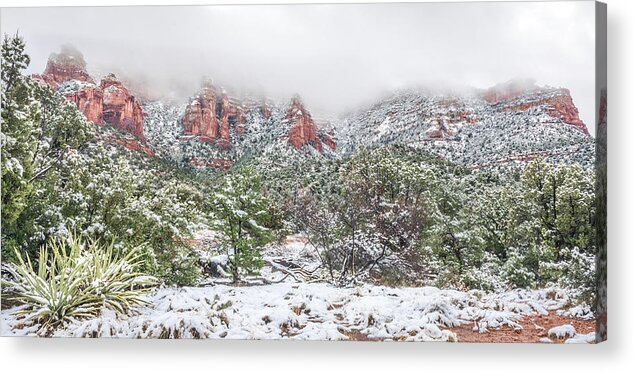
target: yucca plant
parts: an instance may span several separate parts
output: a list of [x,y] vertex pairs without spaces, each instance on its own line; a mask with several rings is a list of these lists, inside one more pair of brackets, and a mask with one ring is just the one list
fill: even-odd
[[5,271],[11,278],[2,282],[5,293],[10,299],[23,303],[26,307],[19,312],[42,324],[45,329],[53,328],[73,318],[79,319],[97,316],[104,307],[123,314],[137,305],[147,304],[143,297],[158,281],[153,277],[144,275],[137,270],[142,265],[142,255],[139,248],[131,249],[125,254],[115,252],[113,242],[103,247],[98,241],[90,240],[84,242],[82,238],[73,235],[67,237],[51,239],[46,247],[40,249],[36,271],[28,255],[25,259],[16,250],[17,263],[4,266]]

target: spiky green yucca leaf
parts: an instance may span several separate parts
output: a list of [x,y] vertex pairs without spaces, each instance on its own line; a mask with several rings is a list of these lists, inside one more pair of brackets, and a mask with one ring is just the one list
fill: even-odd
[[154,277],[146,276],[138,271],[143,261],[139,248],[132,249],[124,255],[116,253],[112,244],[103,247],[96,241],[84,242],[76,236],[70,236],[62,239],[52,239],[45,248],[41,248],[38,260],[38,268],[36,272],[29,257],[23,258],[17,251],[18,262],[4,267],[6,271],[14,279],[2,282],[7,289],[7,294],[13,299],[27,305],[20,313],[43,324],[45,328],[54,327],[73,318],[96,317],[104,307],[119,313],[124,313],[137,305],[148,304],[142,298],[157,282]]

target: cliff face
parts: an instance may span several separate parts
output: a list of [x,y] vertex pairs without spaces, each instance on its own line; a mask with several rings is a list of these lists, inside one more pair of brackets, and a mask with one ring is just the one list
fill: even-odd
[[327,146],[332,150],[335,150],[336,148],[336,140],[334,132],[330,132],[325,134],[324,134],[322,138],[323,139],[323,143]]
[[113,74],[109,74],[101,80],[100,88],[103,92],[103,121],[109,123],[118,129],[132,134],[143,140],[144,139],[143,126],[143,112],[139,103],[123,85]]
[[522,83],[518,82],[509,82],[509,83],[498,85],[491,88],[484,92],[483,97],[494,109],[500,112],[511,111],[525,111],[533,107],[543,106],[548,115],[561,121],[589,135],[587,127],[579,117],[579,112],[573,101],[569,90],[564,88],[559,88],[539,87],[533,84]]
[[233,109],[230,105],[229,100],[225,92],[221,97],[220,112],[218,112],[220,116],[220,133],[219,144],[220,148],[225,149],[225,150],[231,148],[230,128],[229,119],[231,114],[232,120],[236,121],[236,117]]
[[86,70],[86,63],[81,53],[72,47],[68,46],[64,46],[60,53],[52,53],[49,58],[44,72],[41,74],[36,74],[32,76],[33,79],[49,86],[54,90],[59,91],[69,100],[75,103],[80,111],[85,115],[87,119],[97,124],[101,124],[103,121],[102,109],[103,99],[103,94],[101,90]]
[[217,137],[218,126],[216,116],[216,92],[212,85],[206,85],[197,96],[192,99],[187,107],[182,121],[185,135],[198,135],[204,138],[209,138],[210,141]]
[[[174,137],[180,144],[194,140],[203,143],[188,143],[188,160],[192,166],[227,170],[242,155],[254,149],[271,148],[286,150],[292,148],[308,155],[329,154],[333,151],[344,153],[353,150],[359,142],[367,146],[396,142],[415,143],[433,142],[438,148],[483,137],[483,130],[495,131],[505,138],[508,132],[534,129],[523,124],[547,125],[563,123],[588,135],[587,127],[581,119],[568,89],[536,86],[532,80],[515,80],[480,91],[473,90],[464,95],[444,94],[420,90],[405,91],[378,103],[370,109],[356,113],[345,119],[345,126],[338,126],[337,133],[324,129],[327,125],[315,119],[299,97],[294,97],[288,106],[270,100],[251,97],[236,99],[207,81],[185,107],[180,106],[172,121]],[[61,52],[51,54],[44,72],[32,78],[51,87],[73,102],[86,118],[96,124],[108,123],[119,130],[133,135],[124,140],[102,139],[153,155],[144,137],[144,112],[139,101],[125,84],[111,74],[106,76],[97,84],[87,71],[86,63],[81,53],[71,47],[64,47]],[[512,158],[523,160],[539,152],[533,152]],[[165,118],[152,116],[148,122],[163,122]],[[504,124],[500,131],[491,123]],[[533,135],[541,135],[540,129],[535,129]],[[571,134],[569,128],[563,125],[564,132]],[[582,135],[573,131],[574,136]],[[113,137],[121,137],[120,132]]]
[[144,140],[143,127],[143,112],[139,103],[133,95],[111,74],[106,76],[98,86],[86,70],[86,63],[81,53],[75,49],[67,46],[62,48],[61,52],[51,54],[44,72],[32,76],[35,80],[47,85],[64,95],[67,99],[76,104],[78,109],[91,121],[96,124],[108,123],[121,130],[137,136],[140,140]]
[[241,102],[230,98],[224,90],[217,89],[214,85],[209,82],[205,82],[200,92],[190,100],[182,120],[185,135],[197,136],[199,141],[204,142],[217,143],[220,148],[226,150],[230,149],[232,145],[232,130],[239,135],[244,133],[245,129],[245,110]]
[[75,89],[69,89],[62,92],[65,98],[75,103],[79,111],[83,113],[88,120],[96,124],[100,124],[103,123],[103,91],[97,86],[93,84],[86,84],[79,86]]
[[288,141],[296,150],[300,150],[304,146],[309,145],[316,149],[317,151],[322,152],[322,143],[318,135],[317,128],[309,112],[304,107],[299,98],[294,97],[288,110],[285,119],[291,122],[292,125],[288,133]]
[[81,53],[76,49],[70,46],[63,46],[60,53],[52,53],[49,57],[45,70],[42,75],[34,75],[34,78],[39,78],[55,90],[63,83],[68,80],[74,80],[94,84],[95,82],[86,70],[86,63]]

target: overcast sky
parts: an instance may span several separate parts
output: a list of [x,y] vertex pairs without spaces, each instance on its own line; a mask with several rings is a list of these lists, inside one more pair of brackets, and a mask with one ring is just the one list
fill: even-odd
[[283,99],[297,92],[312,111],[335,115],[371,102],[387,91],[412,85],[443,84],[483,88],[515,78],[534,78],[538,84],[569,88],[583,120],[594,133],[594,1],[572,2],[500,3],[459,3],[241,6],[34,8],[2,9],[1,24],[3,33],[14,33],[17,29],[25,38],[32,61],[28,73],[43,72],[48,55],[59,50],[62,44],[72,44],[83,53],[90,72],[96,75],[114,71],[145,81],[158,91],[174,90],[178,95],[189,96],[199,88],[201,76],[210,76],[216,84],[238,91],[246,90]]

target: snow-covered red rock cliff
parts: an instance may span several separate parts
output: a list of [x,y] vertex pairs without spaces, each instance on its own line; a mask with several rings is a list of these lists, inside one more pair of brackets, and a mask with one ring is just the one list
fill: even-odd
[[41,74],[36,74],[32,76],[35,80],[47,85],[64,95],[67,99],[75,103],[80,111],[91,121],[96,124],[108,123],[118,129],[134,135],[140,139],[144,140],[143,119],[143,113],[140,103],[120,81],[112,74],[107,75],[98,85],[86,70],[86,63],[81,53],[72,47],[64,46],[60,53],[51,53],[45,71]]

